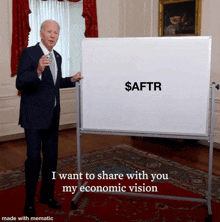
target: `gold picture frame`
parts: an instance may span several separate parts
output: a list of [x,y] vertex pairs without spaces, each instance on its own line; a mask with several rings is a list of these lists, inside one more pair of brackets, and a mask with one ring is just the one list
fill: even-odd
[[193,35],[198,36],[200,35],[201,27],[201,0],[159,0],[159,36],[186,36]]

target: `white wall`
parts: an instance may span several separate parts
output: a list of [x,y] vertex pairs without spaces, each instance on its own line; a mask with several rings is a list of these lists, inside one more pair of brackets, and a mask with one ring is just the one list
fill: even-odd
[[[219,84],[220,82],[220,37],[219,39],[220,33],[220,23],[218,22],[220,18],[220,1],[216,0],[203,0],[202,3],[203,3],[202,8],[202,24],[201,35],[208,35],[212,36],[212,42],[213,40],[212,49],[212,56],[211,75],[211,81]],[[215,141],[219,143],[220,143],[220,90],[216,91],[216,100],[215,119]]]
[[11,38],[12,6],[12,0],[2,0],[0,3],[0,11],[1,17],[0,21],[1,25],[0,24],[1,29],[0,38],[0,92],[0,135],[13,134],[23,132],[18,125],[19,98],[17,96],[17,92],[15,89],[15,78],[10,78],[10,72]]
[[[150,37],[158,36],[158,0],[97,0],[98,21],[99,37]],[[0,136],[12,135],[20,133],[24,131],[17,125],[19,108],[19,97],[15,88],[15,78],[10,78],[10,61],[11,39],[11,32],[12,0],[0,0],[0,24],[1,29],[0,36]],[[220,23],[218,22],[220,18],[220,0],[202,0],[202,8],[201,35],[211,35],[213,39],[212,56],[212,71],[211,80],[220,83],[220,77],[219,73],[220,67]],[[62,108],[61,121],[61,125],[71,124],[75,123],[75,89],[65,89],[61,91],[61,102]],[[216,142],[220,143],[220,91],[216,91],[216,98],[215,137]]]

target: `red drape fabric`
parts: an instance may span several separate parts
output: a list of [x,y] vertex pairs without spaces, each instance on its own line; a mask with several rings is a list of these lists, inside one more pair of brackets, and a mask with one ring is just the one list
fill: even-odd
[[[78,2],[82,0],[69,0],[67,1],[74,2]],[[61,2],[65,0],[58,0],[56,1],[61,1]],[[48,1],[46,0],[41,0],[44,1]]]
[[82,15],[85,19],[86,28],[85,33],[85,37],[98,37],[98,28],[97,17],[97,13],[96,0],[83,0],[83,13]]
[[30,31],[29,20],[29,13],[31,13],[30,9],[29,8],[29,1],[27,0],[13,0],[12,5],[12,13],[13,17],[12,26],[12,35],[11,56],[11,77],[15,76],[17,72],[17,68],[20,56],[22,51],[28,44],[28,36]]
[[[29,24],[29,13],[31,13],[29,6],[29,0],[13,0],[12,11],[13,16],[12,29],[12,34],[11,57],[11,75],[12,77],[16,75],[17,73],[17,68],[19,61],[19,59],[23,49],[27,47],[28,43],[28,38],[30,30],[31,30]],[[85,19],[86,28],[85,33],[85,37],[98,37],[97,11],[96,4],[96,0],[83,0],[83,13],[82,15]],[[81,0],[68,0],[72,2],[77,2]],[[60,1],[65,1],[63,0],[57,0]]]
[[[67,1],[74,2],[79,2],[81,0],[69,0]],[[65,1],[63,0],[58,0],[61,1]]]

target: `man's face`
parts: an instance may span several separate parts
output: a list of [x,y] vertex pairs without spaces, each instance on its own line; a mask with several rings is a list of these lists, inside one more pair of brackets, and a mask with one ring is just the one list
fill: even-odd
[[56,44],[59,36],[59,27],[57,23],[53,22],[46,22],[44,25],[43,30],[41,30],[40,34],[41,40],[45,47],[50,51],[51,51]]

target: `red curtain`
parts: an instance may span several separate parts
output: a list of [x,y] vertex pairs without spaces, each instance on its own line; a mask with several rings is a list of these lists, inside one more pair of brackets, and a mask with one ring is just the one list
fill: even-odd
[[29,17],[28,17],[31,12],[29,8],[29,1],[27,0],[13,0],[12,5],[12,13],[13,17],[12,26],[12,35],[11,56],[11,77],[15,76],[17,72],[17,68],[20,56],[22,51],[28,44],[28,37],[30,30],[29,21]]
[[[15,76],[17,72],[17,68],[22,50],[27,47],[28,43],[28,38],[30,30],[29,21],[29,13],[31,13],[30,9],[29,8],[29,0],[13,0],[12,11],[13,11],[12,34],[11,58],[11,77]],[[83,0],[83,13],[82,15],[85,19],[86,28],[85,33],[85,37],[98,37],[97,15],[96,0]],[[68,0],[72,2],[77,2],[81,0]],[[60,1],[65,1],[63,0],[57,0]]]
[[85,37],[98,37],[98,30],[97,17],[97,13],[96,0],[83,0],[83,13],[82,15],[85,19],[86,28],[85,33]]
[[[78,2],[82,0],[69,0],[67,1],[74,2]],[[58,0],[56,1],[61,1],[61,2],[65,0]],[[46,0],[41,0],[44,1],[48,1]]]

